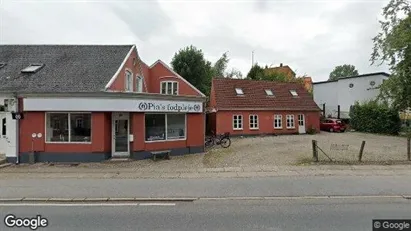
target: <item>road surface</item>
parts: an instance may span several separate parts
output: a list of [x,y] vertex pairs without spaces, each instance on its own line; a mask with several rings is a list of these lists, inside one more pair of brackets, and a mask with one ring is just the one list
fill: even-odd
[[[48,206],[40,205],[16,205],[12,206],[0,205],[0,215],[3,219],[8,214],[13,214],[19,217],[32,217],[38,214],[47,219],[49,223],[48,227],[37,230],[51,230],[55,231],[66,230],[110,231],[115,230],[185,230],[189,231],[202,230],[264,230],[287,231],[301,230],[308,231],[351,231],[372,230],[372,219],[387,218],[410,219],[411,200],[401,199],[373,198],[375,199],[304,199],[282,200],[267,200],[249,201],[245,200],[221,201],[205,201],[186,202],[171,204],[167,203],[163,204],[118,204],[114,205],[106,204],[79,205],[73,204],[69,206],[54,204]],[[28,229],[12,229],[5,227],[4,220],[0,222],[0,230],[30,230]]]
[[53,197],[61,198],[74,197],[187,197],[230,197],[245,196],[249,197],[264,196],[304,196],[355,195],[411,195],[411,176],[330,176],[322,177],[318,176],[296,177],[265,177],[243,178],[213,178],[191,179],[18,179],[0,180],[0,198],[32,197],[36,198]]

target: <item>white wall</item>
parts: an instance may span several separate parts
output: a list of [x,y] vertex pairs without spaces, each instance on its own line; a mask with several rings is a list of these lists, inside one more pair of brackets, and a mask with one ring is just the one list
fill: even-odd
[[326,106],[325,108],[327,117],[329,115],[335,117],[337,116],[338,94],[337,87],[338,89],[338,82],[336,81],[334,82],[330,82],[318,84],[314,84],[313,87],[313,96],[314,100],[321,109],[322,111],[324,102]]
[[[357,101],[361,103],[374,99],[376,99],[380,91],[376,87],[382,84],[383,80],[388,78],[382,75],[374,75],[372,76],[362,77],[356,78],[342,79],[338,80],[338,101],[341,106],[341,111],[349,111],[351,106]],[[376,83],[372,87],[370,83],[372,80]],[[350,83],[355,85],[351,88],[349,87]]]
[[[314,100],[321,109],[324,102],[326,105],[326,114],[332,114],[334,117],[338,106],[339,104],[342,114],[348,114],[351,105],[352,105],[357,101],[361,103],[372,99],[376,99],[379,94],[379,89],[375,88],[382,84],[383,80],[389,78],[385,76],[380,74],[375,75],[355,78],[338,79],[338,81],[315,84],[313,86],[313,90]],[[369,85],[371,81],[375,82],[374,86]],[[348,86],[352,83],[354,86],[351,88]]]
[[[11,111],[15,111],[17,109],[16,106],[17,104],[8,107],[9,111],[7,112],[0,112],[0,127],[1,125],[0,132],[0,153],[5,153],[7,158],[8,157],[16,157],[17,155],[17,134],[16,130],[17,126],[17,120],[13,120],[12,117]],[[6,120],[6,134],[4,137],[2,134],[2,119],[5,118]],[[4,96],[0,96],[0,105],[4,105],[4,99],[8,98],[12,98],[13,97]]]
[[338,105],[338,92],[337,90],[338,86],[338,82],[336,81],[334,82],[330,82],[319,84],[314,84],[313,87],[313,94],[314,100],[320,108],[322,108],[322,104],[331,105]]

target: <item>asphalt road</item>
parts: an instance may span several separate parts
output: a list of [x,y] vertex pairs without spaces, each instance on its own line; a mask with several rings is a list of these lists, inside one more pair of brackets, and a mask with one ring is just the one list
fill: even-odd
[[331,231],[336,230],[351,231],[372,230],[372,219],[411,219],[410,213],[411,201],[403,199],[383,199],[363,199],[335,200],[325,199],[319,200],[315,199],[307,200],[272,200],[250,201],[241,200],[235,201],[202,201],[171,204],[145,204],[109,206],[105,205],[84,206],[78,205],[63,207],[55,205],[45,206],[10,206],[0,205],[0,215],[3,219],[0,223],[0,230],[30,230],[26,229],[15,229],[7,228],[4,223],[4,217],[8,214],[13,214],[19,217],[31,217],[38,215],[48,219],[49,227],[37,229],[58,231],[63,230],[86,230],[90,231],[117,230],[188,230],[192,231],[199,230],[264,230],[287,231],[299,230],[310,231]]
[[242,178],[213,178],[191,179],[18,179],[0,180],[0,198],[32,197],[36,198],[51,197],[140,197],[230,197],[245,196],[249,197],[264,196],[299,196],[360,195],[411,195],[411,176],[327,176],[291,177],[264,177]]

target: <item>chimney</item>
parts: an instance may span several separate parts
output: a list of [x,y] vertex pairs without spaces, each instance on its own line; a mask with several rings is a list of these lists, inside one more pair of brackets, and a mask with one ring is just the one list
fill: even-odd
[[283,63],[280,63],[280,67],[283,67]]

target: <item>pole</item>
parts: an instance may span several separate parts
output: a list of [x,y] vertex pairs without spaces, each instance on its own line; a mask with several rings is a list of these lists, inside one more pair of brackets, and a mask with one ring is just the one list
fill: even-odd
[[362,142],[359,154],[359,159],[360,163],[362,160],[363,152],[365,145],[365,143],[367,142],[363,141]]
[[252,52],[252,66],[251,67],[255,66],[254,65],[254,49]]
[[411,161],[411,150],[409,149],[411,149],[410,145],[411,141],[411,139],[409,136],[407,139],[407,153],[408,161]]
[[317,146],[317,142],[316,140],[312,140],[313,157],[313,158],[315,162],[318,162],[318,155]]
[[340,105],[338,105],[338,114],[337,118],[340,119]]

